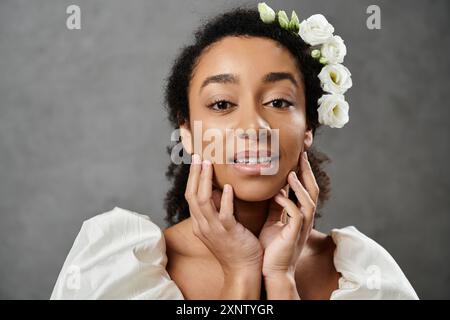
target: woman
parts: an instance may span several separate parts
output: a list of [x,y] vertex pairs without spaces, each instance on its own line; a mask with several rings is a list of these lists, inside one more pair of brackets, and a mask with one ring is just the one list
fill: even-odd
[[[163,231],[146,216],[116,207],[85,222],[66,260],[52,294],[52,299],[336,299],[419,299],[393,257],[378,244],[353,227],[333,229],[328,236],[314,229],[315,212],[329,196],[329,178],[320,166],[328,158],[312,148],[315,132],[323,123],[337,129],[343,127],[348,120],[348,106],[342,94],[351,86],[350,72],[341,64],[346,51],[342,38],[333,35],[334,29],[320,14],[300,23],[294,12],[289,20],[283,10],[277,13],[261,2],[257,10],[235,9],[210,20],[195,33],[195,43],[184,48],[175,62],[166,86],[166,100],[171,123],[181,131],[182,154],[189,154],[192,163],[170,164],[168,175],[174,183],[166,198],[167,220],[171,226]],[[215,144],[232,149],[232,153],[206,152],[211,143],[205,136],[209,129],[215,132]],[[172,161],[180,154],[172,148]],[[234,143],[242,145],[235,149]]]

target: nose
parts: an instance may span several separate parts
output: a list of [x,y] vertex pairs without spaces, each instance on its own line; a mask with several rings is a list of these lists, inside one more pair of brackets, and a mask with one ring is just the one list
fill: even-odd
[[[262,113],[262,107],[253,99],[248,99],[245,103],[241,104],[239,115],[238,129],[242,129],[240,135],[239,133],[238,138],[244,139],[251,138],[247,131],[254,131],[258,135],[264,134],[265,135],[270,135],[271,128],[269,123]],[[264,138],[264,136],[260,136],[260,138]]]
[[246,102],[242,103],[238,113],[239,120],[237,124],[236,137],[239,149],[241,145],[244,149],[252,149],[267,148],[270,144],[272,132],[269,121],[265,117],[262,107],[258,102],[251,98],[248,98]]

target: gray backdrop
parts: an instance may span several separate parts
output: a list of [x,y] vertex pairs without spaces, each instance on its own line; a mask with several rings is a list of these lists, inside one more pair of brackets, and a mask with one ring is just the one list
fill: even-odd
[[[64,260],[84,220],[117,206],[150,215],[154,222],[164,228],[163,198],[168,186],[164,173],[169,160],[164,148],[170,143],[170,130],[162,104],[162,87],[172,61],[180,46],[189,42],[194,29],[202,19],[242,3],[238,1],[51,1],[12,1],[0,1],[0,297],[10,299],[48,299]],[[296,10],[302,19],[320,11],[326,16],[346,42],[348,53],[345,63],[352,72],[354,84],[346,96],[350,104],[350,121],[342,130],[325,128],[316,136],[315,145],[334,160],[327,168],[332,180],[332,197],[324,209],[324,216],[318,223],[319,229],[327,233],[331,228],[354,225],[381,244],[395,257],[421,298],[450,298],[449,201],[449,132],[449,23],[450,1],[320,1],[309,1],[268,1],[274,9]],[[66,29],[66,7],[71,4],[81,5],[82,30]],[[381,7],[381,30],[366,29],[366,6],[376,3]]]

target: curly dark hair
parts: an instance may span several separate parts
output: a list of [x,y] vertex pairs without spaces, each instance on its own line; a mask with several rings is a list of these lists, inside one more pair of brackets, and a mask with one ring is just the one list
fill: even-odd
[[[323,93],[318,75],[322,67],[320,63],[311,57],[309,46],[297,35],[280,27],[277,23],[267,24],[260,20],[258,10],[239,7],[215,17],[205,22],[195,33],[194,43],[182,48],[171,69],[165,88],[165,103],[168,113],[168,118],[172,126],[177,128],[182,124],[189,120],[188,89],[193,71],[204,49],[227,36],[251,36],[268,38],[274,40],[288,50],[295,59],[304,83],[305,91],[307,127],[312,130],[313,136],[319,126],[317,108],[317,101]],[[172,186],[165,196],[165,208],[167,212],[166,221],[171,225],[178,223],[190,216],[188,204],[184,197],[189,173],[189,164],[175,164],[171,161],[165,176],[172,181]],[[311,147],[307,152],[308,158],[320,190],[316,216],[320,216],[319,209],[330,196],[330,178],[322,168],[324,162],[330,162],[329,157]],[[295,194],[291,191],[289,196],[292,200],[296,200]],[[167,151],[171,154],[173,146],[168,146]]]

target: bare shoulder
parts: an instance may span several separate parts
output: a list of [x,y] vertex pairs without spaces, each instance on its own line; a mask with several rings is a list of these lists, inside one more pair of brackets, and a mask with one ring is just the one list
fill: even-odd
[[167,251],[172,254],[176,254],[181,256],[190,257],[197,257],[204,252],[206,248],[192,232],[190,217],[170,227],[163,230],[164,235],[166,242]]
[[315,229],[314,228],[311,232],[309,240],[309,244],[310,252],[311,255],[332,255],[336,246],[331,236]]
[[167,253],[174,253],[183,254],[185,249],[190,246],[183,246],[182,243],[186,243],[187,239],[187,236],[185,232],[183,232],[183,225],[185,224],[185,220],[178,223],[163,230],[164,235],[166,244],[166,249]]
[[308,240],[307,245],[299,259],[297,264],[296,275],[296,280],[298,292],[302,299],[329,299],[332,292],[338,288],[338,283],[340,275],[336,270],[334,264],[334,253],[336,246],[331,236],[313,229]]
[[192,233],[190,229],[190,221],[186,219],[175,225],[163,230],[166,241],[166,250],[168,261],[166,268],[172,280],[175,282],[182,292],[184,297],[189,300],[194,299],[215,299],[218,292],[217,288],[222,286],[223,278],[220,267],[215,259],[206,258],[204,254],[204,245],[199,243],[199,241]]

